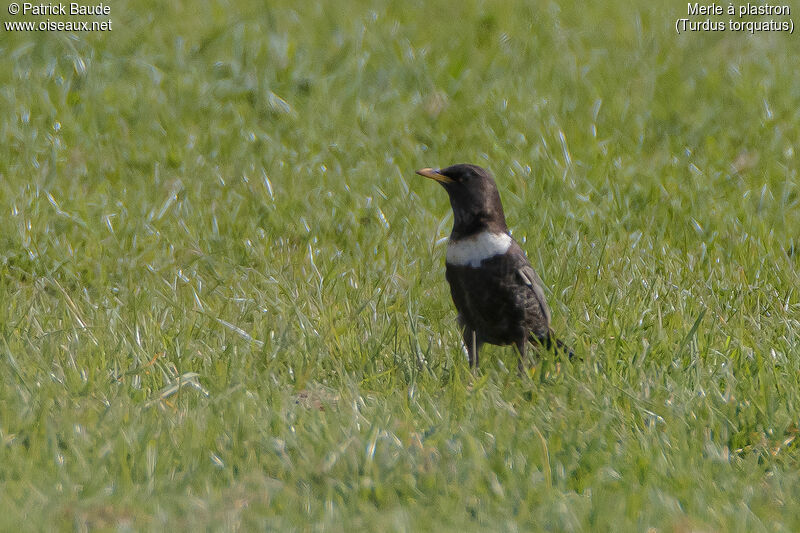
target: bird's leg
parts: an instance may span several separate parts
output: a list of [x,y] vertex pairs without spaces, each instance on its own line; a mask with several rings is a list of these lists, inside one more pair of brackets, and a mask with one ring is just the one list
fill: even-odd
[[465,326],[463,334],[464,343],[467,352],[469,364],[471,368],[477,368],[479,361],[479,351],[483,343],[478,340],[477,333],[473,330]]
[[515,343],[517,349],[519,353],[518,366],[518,370],[520,374],[525,374],[525,367],[524,363],[526,356],[526,340],[524,337],[523,339]]

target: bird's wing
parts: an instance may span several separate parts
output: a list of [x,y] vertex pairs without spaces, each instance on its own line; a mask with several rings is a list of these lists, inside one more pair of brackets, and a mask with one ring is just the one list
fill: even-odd
[[523,283],[532,289],[533,293],[541,311],[542,315],[546,320],[548,327],[550,323],[550,312],[546,300],[543,288],[543,282],[539,276],[529,263],[517,268],[517,274]]

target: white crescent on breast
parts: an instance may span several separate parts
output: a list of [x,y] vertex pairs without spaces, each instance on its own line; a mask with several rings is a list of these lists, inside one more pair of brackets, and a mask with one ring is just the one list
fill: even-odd
[[505,254],[511,245],[512,239],[508,234],[500,233],[481,232],[481,233],[468,237],[456,240],[449,240],[447,249],[446,260],[448,264],[460,266],[464,266],[479,267],[484,260],[500,255]]

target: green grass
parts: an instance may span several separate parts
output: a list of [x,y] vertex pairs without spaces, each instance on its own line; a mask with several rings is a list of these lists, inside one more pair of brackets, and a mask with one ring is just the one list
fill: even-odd
[[[154,2],[115,2],[111,34],[1,33],[0,46],[0,483],[0,529],[111,529],[444,530],[795,531],[800,529],[800,376],[798,268],[800,95],[799,40],[786,34],[674,34],[674,20],[685,16],[686,4],[614,0],[597,4],[357,1],[321,6],[280,0],[172,6]],[[495,172],[512,230],[547,285],[555,330],[584,357],[574,365],[544,354],[530,376],[518,376],[512,348],[485,347],[479,373],[467,369],[444,276],[444,245],[452,220],[444,190],[412,174],[417,167],[475,162]]]

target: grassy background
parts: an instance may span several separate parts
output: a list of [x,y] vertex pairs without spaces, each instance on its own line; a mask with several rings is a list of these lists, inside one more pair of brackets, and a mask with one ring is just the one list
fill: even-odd
[[[799,41],[788,34],[682,34],[673,31],[687,4],[613,0],[595,5],[548,2],[358,1],[327,5],[282,1],[201,3],[114,2],[111,34],[1,33],[0,52],[0,466],[0,530],[22,522],[34,529],[265,528],[287,530],[648,530],[790,531],[800,529],[800,471],[797,443],[800,390],[798,262],[799,193],[795,147],[800,131]],[[452,221],[444,191],[412,174],[414,168],[474,162],[496,173],[510,225],[547,285],[556,330],[585,357],[575,365],[544,355],[530,377],[517,375],[513,349],[486,347],[476,376],[464,362],[444,275],[444,239]]]

